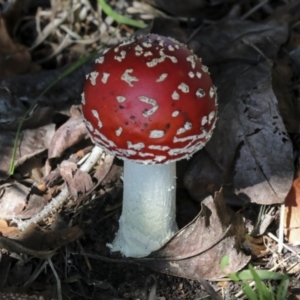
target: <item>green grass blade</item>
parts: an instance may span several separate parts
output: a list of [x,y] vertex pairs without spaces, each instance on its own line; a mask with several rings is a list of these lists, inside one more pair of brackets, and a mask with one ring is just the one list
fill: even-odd
[[229,263],[229,257],[228,255],[224,255],[226,256],[222,257],[220,265],[222,272],[224,272],[224,270]]
[[244,282],[243,287],[243,292],[247,297],[250,300],[258,300],[258,298],[256,294],[247,282]]
[[222,271],[227,277],[233,281],[238,282],[240,281],[239,274],[238,272],[227,274],[226,274],[225,269],[226,267],[229,263],[229,256],[227,255],[225,255],[221,260],[220,266]]
[[287,279],[284,280],[283,279],[278,287],[276,296],[276,300],[279,300],[286,299],[287,293],[289,282],[289,280]]
[[[261,280],[284,280],[288,278],[287,275],[282,274],[270,271],[264,270],[255,270],[256,274],[257,273]],[[230,279],[231,278],[230,276],[238,277],[238,280],[252,280],[254,279],[252,274],[250,270],[244,270],[237,273],[234,273],[227,275]]]
[[[286,299],[287,292],[289,280],[287,275],[265,270],[255,270],[252,265],[248,264],[248,270],[227,274],[227,277],[234,281],[243,287],[243,291],[247,298],[251,300],[281,300]],[[268,285],[264,284],[263,280],[279,280],[281,281],[276,292],[276,294],[269,282]],[[225,269],[229,262],[229,256],[224,256],[221,261],[220,266],[223,273],[225,274]],[[247,282],[249,280],[254,280],[256,285],[257,293],[255,292]]]
[[257,274],[252,266],[253,265],[249,265],[249,269],[253,277],[253,279],[255,282],[255,283],[257,289],[258,295],[258,299],[263,300],[263,284],[261,280]]
[[113,18],[116,22],[121,23],[132,26],[138,28],[144,28],[147,26],[144,22],[131,19],[127,17],[121,15],[114,11],[105,1],[106,0],[98,0],[99,3],[103,11],[109,16]]
[[259,297],[260,300],[270,300],[268,299],[272,300],[272,291],[269,291],[269,290],[263,282],[261,278],[260,278],[258,274],[255,270],[252,265],[249,265],[249,269],[253,276],[254,281],[255,281],[256,286]]

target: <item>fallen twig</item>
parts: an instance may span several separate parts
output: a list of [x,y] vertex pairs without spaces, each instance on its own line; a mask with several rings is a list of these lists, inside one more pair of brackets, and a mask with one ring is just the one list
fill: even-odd
[[[25,221],[20,220],[16,219],[13,220],[14,222],[20,230],[24,230],[32,223],[38,223],[42,221],[50,215],[57,211],[59,207],[61,207],[66,200],[68,199],[69,195],[69,190],[67,186],[65,184],[60,193],[57,197],[53,198],[49,204],[43,208],[43,210],[38,213],[31,218]],[[89,172],[97,162],[103,154],[104,152],[101,148],[96,146],[97,147],[94,147],[90,155],[85,162],[81,165],[79,169],[82,171]]]

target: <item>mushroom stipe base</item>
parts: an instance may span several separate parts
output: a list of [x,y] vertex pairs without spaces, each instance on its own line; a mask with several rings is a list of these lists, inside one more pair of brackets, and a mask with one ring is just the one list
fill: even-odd
[[119,230],[113,243],[108,245],[112,251],[119,251],[127,257],[144,257],[163,246],[178,230],[176,223],[176,202],[175,198],[176,188],[176,164],[172,163],[159,165],[147,165],[139,164],[125,159],[124,164],[124,185],[122,214],[119,221]]

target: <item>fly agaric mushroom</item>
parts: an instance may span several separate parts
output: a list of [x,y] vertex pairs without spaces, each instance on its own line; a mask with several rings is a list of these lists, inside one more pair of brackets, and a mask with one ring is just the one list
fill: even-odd
[[82,97],[82,108],[87,128],[96,145],[102,147],[119,158],[124,159],[124,189],[122,214],[119,221],[119,231],[110,247],[112,251],[120,251],[124,256],[139,257],[146,256],[163,246],[177,231],[175,216],[176,161],[190,156],[203,147],[211,137],[217,118],[217,100],[216,89],[212,83],[207,67],[201,64],[201,60],[184,45],[173,39],[153,34],[142,36],[135,36],[108,50],[101,57],[96,59],[94,68],[87,78]]

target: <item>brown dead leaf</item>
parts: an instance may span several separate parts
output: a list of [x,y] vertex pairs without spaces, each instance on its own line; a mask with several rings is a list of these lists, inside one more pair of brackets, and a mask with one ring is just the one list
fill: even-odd
[[20,219],[27,219],[32,217],[43,209],[48,202],[45,196],[43,196],[35,194],[30,193],[27,207],[26,208],[26,209],[17,214],[16,217]]
[[[17,149],[15,166],[20,165],[28,159],[38,154],[47,149],[54,134],[55,128],[54,123],[34,129],[29,129],[22,131]],[[4,132],[2,131],[0,135],[1,153],[2,156],[0,162],[0,180],[5,180],[8,176],[8,172],[12,155],[13,145],[14,147],[15,132],[9,132],[11,131]]]
[[59,230],[50,230],[44,229],[36,224],[32,222],[26,230],[17,235],[12,235],[9,237],[19,241],[23,243],[22,244],[32,248],[32,249],[39,250],[55,249],[66,245],[74,241],[83,236],[83,231],[77,226],[72,227]]
[[50,166],[49,159],[60,156],[66,149],[72,146],[80,141],[86,137],[87,137],[87,130],[85,125],[82,120],[83,118],[81,112],[79,112],[79,108],[75,106],[72,106],[70,111],[71,113],[71,118],[57,130],[51,142],[51,144],[48,150],[48,160],[46,174],[49,174],[51,168]]
[[104,179],[108,174],[111,169],[114,160],[114,156],[110,155],[111,154],[106,154],[104,159],[102,162],[102,159],[93,176],[93,178],[95,178],[96,179],[98,183],[103,181]]
[[262,236],[258,237],[253,237],[249,235],[246,235],[246,238],[243,244],[243,248],[246,249],[249,254],[251,254],[252,257],[257,258],[262,257],[268,254],[269,253],[269,249],[267,249],[264,243],[263,237]]
[[2,187],[1,195],[0,200],[0,218],[3,219],[8,220],[13,218],[17,215],[22,211],[26,204],[26,198],[28,194],[29,190],[30,189],[21,184],[17,183],[13,183],[13,184]]
[[195,39],[199,46],[196,50],[198,55],[203,58],[203,62],[213,63],[216,67],[210,68],[214,83],[218,87],[219,109],[219,119],[211,139],[206,145],[205,150],[212,161],[210,164],[203,164],[204,158],[204,151],[200,151],[187,173],[185,179],[186,186],[196,199],[199,186],[209,183],[218,186],[221,179],[221,186],[231,186],[239,201],[236,205],[246,202],[252,202],[265,205],[283,202],[289,190],[293,180],[294,170],[292,144],[287,133],[277,106],[277,99],[272,88],[272,68],[271,59],[275,58],[280,47],[286,40],[288,35],[287,25],[274,21],[257,24],[253,22],[238,20],[230,20],[203,30]]
[[[60,168],[56,168],[43,178],[43,181],[47,188],[50,188],[54,186],[60,182],[61,180],[61,175],[59,169]],[[78,153],[73,154],[69,157],[68,161],[77,163],[82,157],[82,153],[83,155],[83,156],[87,154],[91,151],[93,146],[88,146],[80,151],[79,155],[78,157]]]
[[287,239],[289,243],[295,246],[300,245],[300,177],[297,177],[294,181],[290,191],[286,198],[285,203],[285,234]]
[[291,89],[292,81],[293,75],[294,77],[293,71],[291,66],[292,62],[286,62],[282,60],[277,59],[275,63],[274,67],[272,71],[272,83],[273,89],[278,101],[278,106],[286,128],[288,132],[293,134],[298,133],[299,123],[299,117],[298,112],[295,106],[295,101],[293,93]]
[[[0,218],[8,220],[15,218],[21,218],[23,219],[31,217],[43,209],[43,208],[47,203],[46,199],[40,195],[31,193],[29,188],[22,185],[18,183],[13,184],[9,185],[3,187],[0,199]],[[28,204],[26,203],[28,199]]]
[[36,224],[32,223],[25,231],[21,232],[11,233],[8,238],[0,236],[0,247],[8,250],[12,252],[22,253],[41,258],[46,258],[50,257],[54,255],[57,249],[70,243],[78,239],[83,235],[83,231],[78,227],[73,227],[55,231],[47,230],[43,229]]
[[231,284],[230,281],[220,281],[217,283],[217,287],[218,286],[224,289],[227,289],[230,285]]
[[30,66],[31,58],[28,50],[24,47],[13,42],[7,32],[4,20],[0,13],[0,71],[1,69],[0,76],[0,81],[7,78],[20,74],[24,74],[29,70]]
[[21,165],[18,168],[18,172],[23,175],[21,176],[23,177],[32,179],[35,182],[39,182],[42,180],[44,172],[44,160],[43,155],[37,155],[27,160]]
[[63,161],[59,167],[61,175],[63,178],[67,183],[70,194],[74,197],[77,198],[79,194],[84,194],[91,190],[93,186],[94,185],[90,175],[86,172],[80,170],[77,165],[76,163],[68,161]]
[[18,233],[20,232],[18,228],[14,227],[9,227],[6,220],[0,219],[0,235],[6,237],[12,234],[13,233]]
[[225,276],[220,267],[221,259],[226,255],[229,257],[229,263],[225,270],[225,273],[230,273],[238,271],[247,264],[250,258],[242,252],[241,247],[245,234],[245,230],[242,218],[238,215],[235,215],[224,203],[222,193],[218,192],[213,200],[211,196],[202,201],[202,209],[200,213],[192,222],[182,229],[161,249],[152,253],[145,260],[141,259],[141,263],[147,266],[163,273],[195,280],[204,279],[211,280]]

